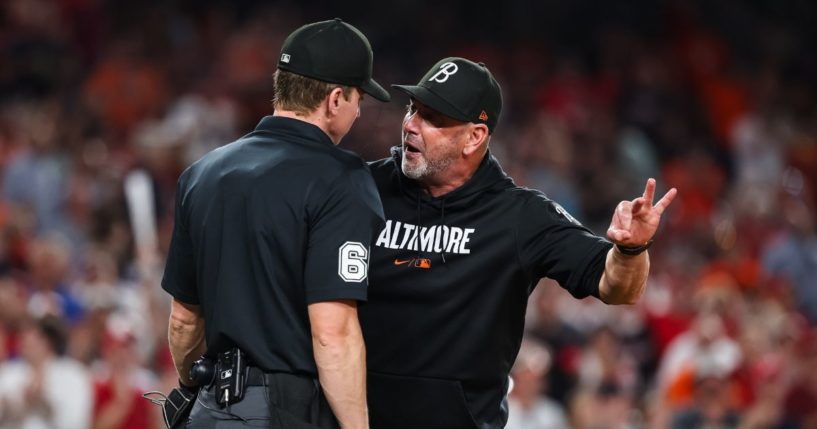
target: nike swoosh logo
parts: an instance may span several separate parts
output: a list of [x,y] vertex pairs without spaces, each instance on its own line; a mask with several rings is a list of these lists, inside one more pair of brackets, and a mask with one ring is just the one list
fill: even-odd
[[395,259],[394,261],[394,265],[401,265],[409,263],[413,261],[413,259],[399,260],[401,259]]

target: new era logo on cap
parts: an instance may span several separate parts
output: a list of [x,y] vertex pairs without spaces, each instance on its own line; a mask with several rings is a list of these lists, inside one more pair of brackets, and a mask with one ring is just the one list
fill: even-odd
[[285,53],[281,55],[281,57],[280,61],[283,63],[289,63],[291,58],[289,54],[285,54]]
[[445,115],[463,122],[484,123],[492,134],[496,127],[502,106],[502,99],[501,90],[496,80],[484,64],[457,57],[451,57],[440,60],[426,73],[417,85],[391,85],[431,108]]

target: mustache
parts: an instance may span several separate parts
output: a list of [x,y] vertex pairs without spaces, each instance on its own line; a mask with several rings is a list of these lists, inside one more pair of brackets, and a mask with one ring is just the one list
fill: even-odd
[[402,131],[401,139],[402,143],[406,144],[407,143],[418,148],[422,146],[418,138],[414,135],[409,133],[403,132]]

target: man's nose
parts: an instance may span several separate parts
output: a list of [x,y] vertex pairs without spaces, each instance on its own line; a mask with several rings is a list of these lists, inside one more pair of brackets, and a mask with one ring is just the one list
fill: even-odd
[[407,114],[403,122],[403,128],[404,132],[413,134],[417,134],[418,130],[418,121],[417,123],[418,116],[415,112],[414,114]]

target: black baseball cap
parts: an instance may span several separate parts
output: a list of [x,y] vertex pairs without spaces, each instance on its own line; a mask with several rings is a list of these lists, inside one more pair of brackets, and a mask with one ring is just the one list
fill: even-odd
[[297,29],[287,37],[283,44],[278,64],[279,69],[322,81],[361,88],[366,93],[381,101],[390,101],[390,95],[384,88],[372,79],[373,54],[369,41],[358,29],[336,17],[335,19],[308,24]]
[[502,105],[501,88],[492,74],[483,63],[476,63],[466,59],[457,57],[449,57],[439,61],[423,76],[417,85],[392,85],[392,86],[433,109],[447,116],[461,121],[486,124],[492,134],[500,117]]

